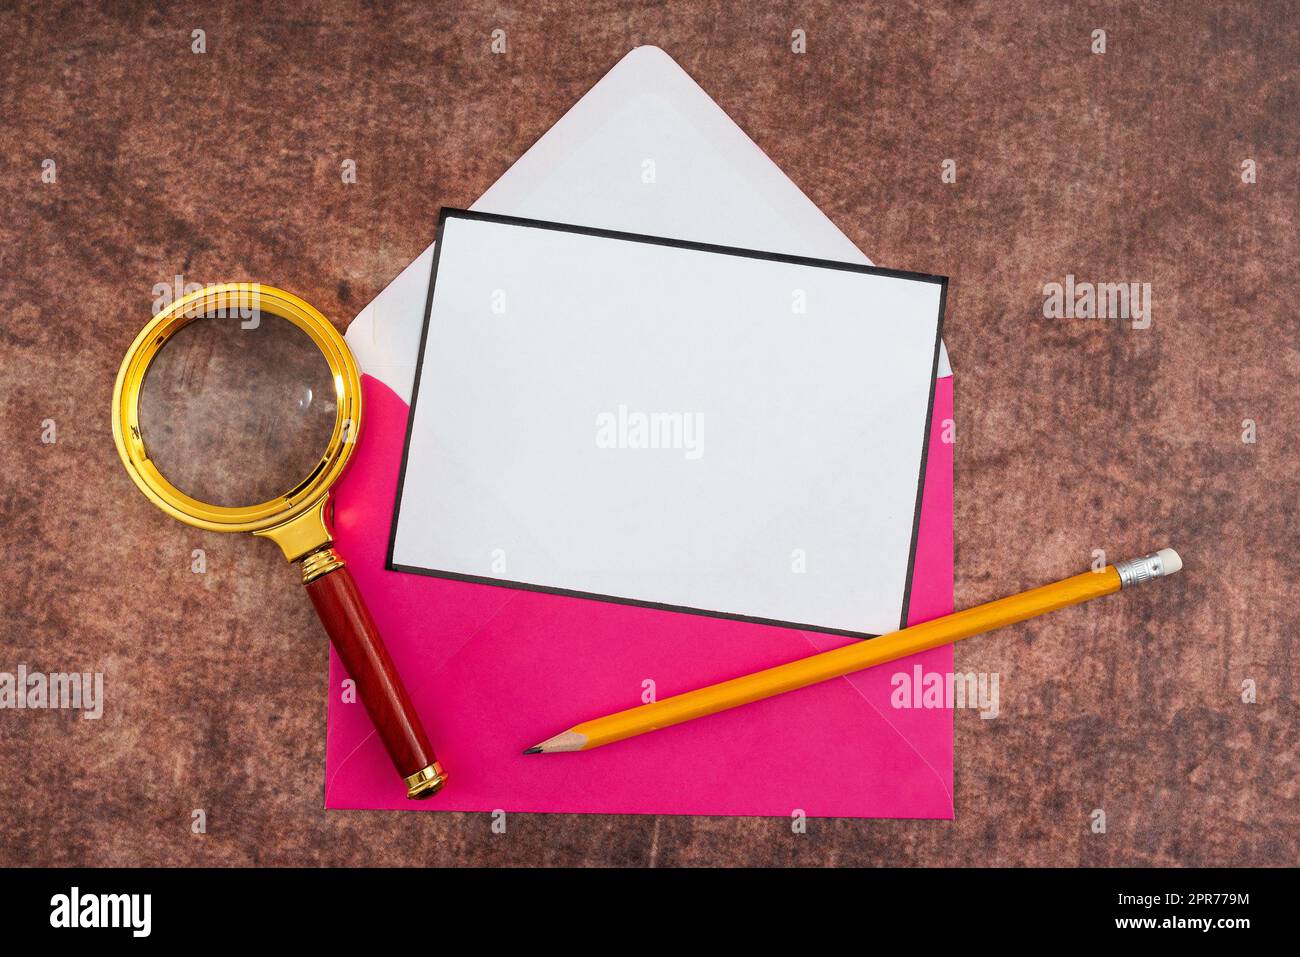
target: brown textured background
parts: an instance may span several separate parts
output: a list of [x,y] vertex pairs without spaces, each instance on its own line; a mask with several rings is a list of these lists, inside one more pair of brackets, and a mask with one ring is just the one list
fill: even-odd
[[[1299,549],[1297,243],[1300,18],[1293,3],[1056,4],[1026,1],[951,4],[445,3],[174,6],[26,4],[0,12],[0,335],[4,449],[0,503],[2,670],[104,670],[108,701],[100,722],[61,712],[0,712],[0,864],[1189,864],[1295,864],[1300,857],[1299,737],[1291,651],[1300,626],[1294,557]],[[472,202],[630,48],[645,42],[663,46],[876,263],[952,276],[946,334],[957,374],[956,599],[959,607],[1084,569],[1098,547],[1116,559],[1168,542],[1184,551],[1187,571],[1168,583],[959,646],[958,669],[1001,673],[1001,717],[956,714],[956,822],[817,820],[796,836],[785,819],[512,816],[506,835],[492,835],[487,815],[322,811],[327,646],[310,607],[272,545],[198,532],[162,516],[132,486],[117,460],[108,425],[112,382],[124,349],[149,315],[154,283],[257,278],[299,292],[342,326],[431,241],[437,208]],[[1070,272],[1085,280],[1151,282],[1155,321],[1145,332],[1102,321],[1043,319],[1042,286]],[[190,809],[207,809],[208,834],[190,833]],[[506,29],[509,54],[490,55],[489,34]],[[1107,811],[1108,834],[1089,833],[1091,809]],[[207,549],[208,574],[188,571],[194,547]],[[340,183],[342,159],[357,160],[359,183]],[[806,56],[789,51],[792,29],[808,31]],[[1109,33],[1105,56],[1088,51],[1095,27]],[[957,160],[957,185],[940,183],[942,159]],[[190,53],[192,29],[207,30],[207,54]],[[1258,682],[1258,704],[1239,701],[1244,678]],[[1244,158],[1257,160],[1258,183],[1240,182]],[[44,419],[57,420],[57,444],[40,443]],[[45,157],[57,160],[57,184],[39,179]],[[1258,443],[1242,444],[1244,418],[1258,422]]]

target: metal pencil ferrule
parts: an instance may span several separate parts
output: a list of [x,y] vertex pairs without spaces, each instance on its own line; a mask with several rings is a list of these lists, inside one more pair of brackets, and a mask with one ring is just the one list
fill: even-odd
[[1116,563],[1115,567],[1120,577],[1122,588],[1144,583],[1155,578],[1163,577],[1167,573],[1163,559],[1157,552],[1145,556]]

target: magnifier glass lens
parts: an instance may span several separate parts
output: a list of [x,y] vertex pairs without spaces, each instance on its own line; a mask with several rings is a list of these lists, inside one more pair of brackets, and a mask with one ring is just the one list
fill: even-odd
[[335,425],[336,398],[332,374],[324,356],[311,338],[293,322],[256,310],[250,316],[202,316],[179,330],[164,344],[149,366],[140,394],[139,420],[146,451],[162,475],[182,492],[209,505],[232,507],[255,505],[284,495],[305,480],[322,461]]

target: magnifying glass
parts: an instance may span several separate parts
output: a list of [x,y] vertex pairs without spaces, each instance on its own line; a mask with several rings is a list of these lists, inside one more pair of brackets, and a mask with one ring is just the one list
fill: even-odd
[[129,348],[115,383],[112,418],[114,438],[123,464],[140,490],[163,511],[188,524],[212,531],[251,533],[275,541],[288,561],[299,565],[306,590],[413,800],[436,794],[446,780],[409,697],[345,563],[335,548],[327,520],[328,492],[345,468],[359,434],[362,406],[358,369],[345,341],[318,310],[290,293],[260,284],[230,283],[207,287],[176,300],[147,324]]

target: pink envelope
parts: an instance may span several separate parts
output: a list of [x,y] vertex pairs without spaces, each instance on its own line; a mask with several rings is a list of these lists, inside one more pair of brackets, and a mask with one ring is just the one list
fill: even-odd
[[[359,448],[335,495],[334,528],[340,545],[450,778],[444,790],[427,801],[410,802],[361,704],[343,702],[345,672],[331,650],[325,801],[326,808],[791,816],[952,818],[952,711],[947,708],[894,708],[892,677],[915,667],[945,675],[952,671],[952,648],[944,647],[873,669],[585,753],[524,757],[521,750],[583,720],[640,704],[647,679],[660,698],[857,640],[798,630],[388,571],[384,568],[408,407],[387,385],[363,375],[366,410]],[[941,440],[943,422],[952,418],[952,379],[937,379],[911,603],[912,623],[952,611],[952,445]]]

